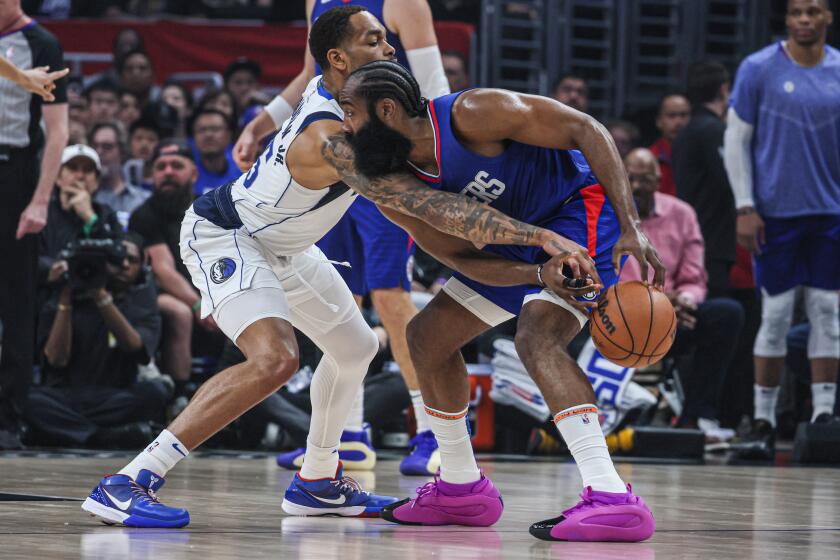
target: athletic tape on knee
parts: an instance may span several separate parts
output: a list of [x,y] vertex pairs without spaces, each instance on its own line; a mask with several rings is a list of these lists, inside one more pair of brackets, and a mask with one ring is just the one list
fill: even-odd
[[791,325],[796,293],[794,289],[772,296],[762,289],[762,318],[761,325],[754,344],[754,352],[756,356],[769,358],[785,356],[787,352],[786,337]]
[[838,295],[836,291],[811,288],[805,288],[805,303],[806,313],[811,325],[811,329],[808,342],[808,358],[840,358],[840,309],[838,301]]

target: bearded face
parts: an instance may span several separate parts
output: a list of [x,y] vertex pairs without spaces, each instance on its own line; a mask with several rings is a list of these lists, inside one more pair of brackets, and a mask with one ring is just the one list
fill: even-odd
[[365,176],[373,178],[403,170],[408,159],[413,144],[408,138],[399,132],[387,126],[379,119],[374,111],[370,111],[370,120],[353,134],[347,134],[347,138],[354,152],[356,169]]

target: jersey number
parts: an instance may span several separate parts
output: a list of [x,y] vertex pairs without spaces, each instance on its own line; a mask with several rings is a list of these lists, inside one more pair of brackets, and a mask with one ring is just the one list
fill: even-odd
[[257,178],[263,156],[266,163],[271,159],[271,155],[273,151],[273,146],[276,135],[275,136],[268,145],[262,157],[258,157],[254,164],[246,176],[243,183],[245,188],[248,189],[253,185]]

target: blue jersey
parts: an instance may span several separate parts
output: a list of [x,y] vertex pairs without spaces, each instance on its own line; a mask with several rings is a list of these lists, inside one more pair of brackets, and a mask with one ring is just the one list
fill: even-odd
[[[434,99],[429,105],[428,112],[435,133],[435,152],[439,173],[435,175],[416,169],[417,176],[431,186],[448,192],[461,194],[487,204],[515,219],[553,231],[586,248],[593,259],[605,288],[618,282],[611,261],[613,247],[620,233],[617,217],[604,192],[580,151],[544,148],[517,142],[509,142],[501,154],[494,157],[484,157],[471,152],[459,142],[453,131],[451,120],[451,107],[463,91]],[[499,287],[482,284],[456,272],[453,277],[473,291],[513,315],[518,315],[526,298],[543,290],[535,285]],[[510,260],[532,263],[545,262],[549,257],[540,247],[512,245],[489,245],[483,249]],[[597,295],[589,294],[585,299],[592,300]]]
[[[311,16],[311,23],[313,23],[325,12],[335,7],[350,5],[355,5],[363,7],[379,20],[384,27],[383,6],[386,0],[316,0]],[[405,51],[400,41],[398,36],[390,32],[386,26],[386,41],[396,50],[395,54],[398,62],[408,68],[409,64]],[[322,70],[316,62],[316,75],[322,75]]]
[[[417,176],[431,186],[450,192],[462,194],[485,203],[515,219],[535,225],[542,226],[552,221],[560,209],[581,195],[580,190],[598,183],[583,155],[578,150],[564,150],[545,148],[517,142],[509,142],[503,153],[494,157],[487,157],[476,154],[463,146],[454,135],[451,120],[451,108],[462,91],[437,98],[429,103],[428,111],[434,130],[439,174],[433,175],[416,169]],[[601,194],[598,203],[609,204]]]
[[753,176],[753,191],[757,209],[765,217],[781,218],[826,214],[840,215],[840,51],[826,45],[824,60],[815,67],[803,67],[792,61],[779,42],[748,56],[739,67],[730,101],[732,107],[741,119],[754,126],[754,136],[752,148]]

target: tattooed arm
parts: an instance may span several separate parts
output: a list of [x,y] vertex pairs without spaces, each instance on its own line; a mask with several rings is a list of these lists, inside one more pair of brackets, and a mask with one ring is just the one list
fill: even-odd
[[588,278],[580,287],[575,287],[562,272],[570,257],[560,255],[552,257],[540,267],[536,264],[506,259],[494,254],[477,249],[475,245],[465,240],[440,232],[426,223],[386,207],[378,206],[383,215],[409,233],[423,250],[448,267],[459,272],[476,281],[493,286],[538,285],[542,284],[576,308],[582,311],[594,305],[577,301],[574,297],[584,295],[589,292],[600,290],[603,286]]
[[576,277],[582,272],[598,279],[594,263],[582,247],[552,231],[516,220],[489,206],[467,197],[430,188],[409,174],[401,173],[370,179],[355,170],[353,152],[343,133],[330,135],[322,145],[321,152],[324,158],[337,172],[342,181],[363,196],[379,205],[423,221],[441,232],[470,241],[478,245],[495,244],[525,245],[542,247],[549,255],[560,255],[572,257],[568,263]]

